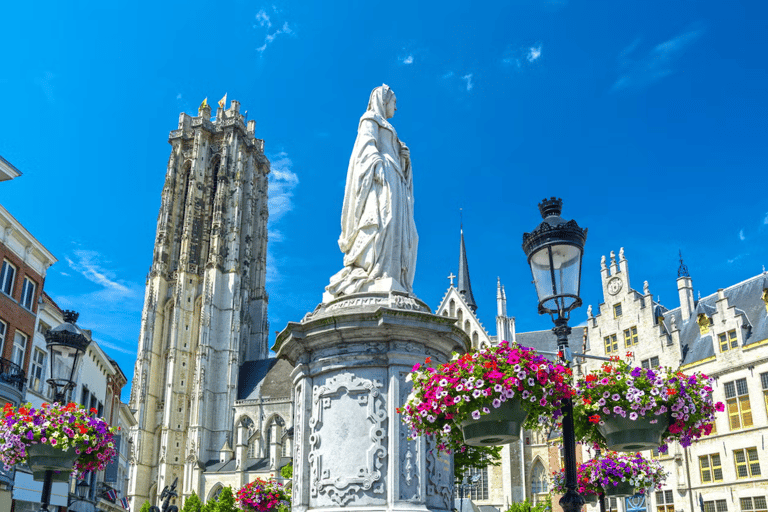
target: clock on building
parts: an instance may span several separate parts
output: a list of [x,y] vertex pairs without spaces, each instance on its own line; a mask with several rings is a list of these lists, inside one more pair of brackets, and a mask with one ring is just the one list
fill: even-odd
[[615,295],[621,290],[622,286],[622,279],[619,277],[614,277],[610,279],[607,285],[608,294]]

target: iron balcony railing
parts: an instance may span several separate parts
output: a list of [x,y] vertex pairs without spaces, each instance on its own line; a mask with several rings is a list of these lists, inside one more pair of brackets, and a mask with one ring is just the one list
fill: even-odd
[[25,373],[19,365],[11,361],[4,358],[0,358],[0,382],[2,382],[17,388],[21,392],[23,389],[25,382]]

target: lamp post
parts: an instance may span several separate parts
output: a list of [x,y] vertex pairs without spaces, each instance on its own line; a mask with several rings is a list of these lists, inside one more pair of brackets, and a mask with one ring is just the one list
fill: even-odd
[[[51,375],[47,381],[53,389],[54,395],[54,402],[60,404],[65,401],[67,391],[75,385],[74,378],[77,373],[82,354],[86,349],[90,341],[75,324],[79,315],[75,311],[67,310],[63,312],[64,323],[46,332],[45,337],[51,364]],[[48,512],[53,475],[53,470],[46,470],[41,497],[41,512]]]
[[[568,337],[571,332],[568,322],[571,309],[581,306],[580,291],[581,265],[584,245],[588,231],[579,227],[575,221],[565,221],[560,216],[562,209],[562,199],[554,198],[542,200],[539,204],[540,212],[544,220],[530,233],[524,233],[522,248],[526,254],[539,300],[538,308],[539,314],[549,313],[555,325],[553,331],[556,335],[559,355],[563,364],[570,367],[572,355],[568,345]],[[578,512],[584,504],[584,498],[577,492],[576,449],[572,402],[569,398],[563,404],[561,410],[563,417],[563,437],[565,457],[565,478],[566,492],[559,502],[565,512]]]

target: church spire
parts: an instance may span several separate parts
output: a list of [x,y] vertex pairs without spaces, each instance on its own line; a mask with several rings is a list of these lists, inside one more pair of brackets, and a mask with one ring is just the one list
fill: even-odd
[[460,252],[460,256],[458,278],[458,290],[463,296],[467,305],[469,306],[473,313],[478,309],[472,293],[466,253],[462,226],[461,231]]

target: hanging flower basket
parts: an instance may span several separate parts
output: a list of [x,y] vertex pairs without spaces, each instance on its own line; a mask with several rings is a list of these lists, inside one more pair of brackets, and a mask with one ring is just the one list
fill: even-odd
[[75,463],[79,456],[73,446],[66,450],[62,450],[55,446],[48,444],[32,444],[27,447],[27,464],[32,470],[34,480],[40,481],[44,481],[46,471],[53,471],[53,481],[60,482],[68,482]]
[[609,485],[605,490],[605,496],[614,498],[619,497],[628,497],[637,494],[636,489],[634,485],[627,481],[628,482],[619,482],[615,485]]
[[[645,459],[639,453],[631,456],[621,455],[615,452],[607,452],[580,465],[577,469],[577,490],[585,498],[590,495],[598,496],[603,491],[607,497],[631,496],[638,493],[643,494],[651,490],[660,490],[664,484],[668,475],[658,461]],[[559,494],[565,494],[565,472],[562,470],[553,474],[552,491]]]
[[260,478],[256,478],[255,480],[239,489],[236,494],[238,503],[243,511],[248,512],[286,512],[290,511],[290,503],[291,497],[290,492],[286,487],[274,480],[266,481]]
[[65,482],[73,470],[77,475],[87,471],[103,470],[116,454],[113,439],[119,429],[108,425],[105,420],[96,416],[96,409],[87,410],[81,406],[74,403],[64,405],[43,403],[40,408],[33,408],[29,403],[16,408],[9,404],[4,405],[2,420],[0,418],[0,460],[6,470],[19,463],[28,463],[33,472],[34,480],[42,480],[47,470],[54,471],[54,479]]
[[724,410],[724,405],[720,402],[715,403],[712,398],[713,380],[699,372],[688,375],[663,367],[648,369],[633,366],[617,357],[612,357],[610,362],[605,363],[597,370],[591,372],[578,382],[574,406],[574,419],[577,437],[599,448],[632,452],[659,447],[659,451],[666,452],[668,442],[677,441],[684,447],[689,446],[694,440],[711,433],[715,412]]
[[[503,341],[498,345],[460,355],[454,354],[452,360],[435,368],[428,366],[432,360],[428,357],[424,364],[416,364],[408,378],[413,381],[413,389],[402,408],[398,409],[404,422],[410,427],[412,436],[435,434],[439,450],[449,453],[466,445],[485,446],[509,443],[519,439],[520,426],[533,430],[551,428],[559,414],[562,401],[572,395],[571,370],[538,354],[532,349]],[[513,416],[508,417],[506,412],[497,412],[504,405],[503,411],[514,411]],[[519,405],[506,404],[514,399]]]
[[511,443],[518,440],[521,427],[529,413],[523,408],[520,397],[515,397],[504,402],[496,408],[491,408],[490,413],[483,415],[478,420],[470,419],[461,422],[461,428],[465,444],[472,446],[493,446]]
[[650,423],[652,418],[640,417],[634,420],[614,414],[602,416],[602,421],[597,424],[597,429],[604,438],[609,450],[628,452],[635,452],[657,448],[662,444],[664,435],[669,427],[668,417],[664,415],[657,417],[657,423]]

